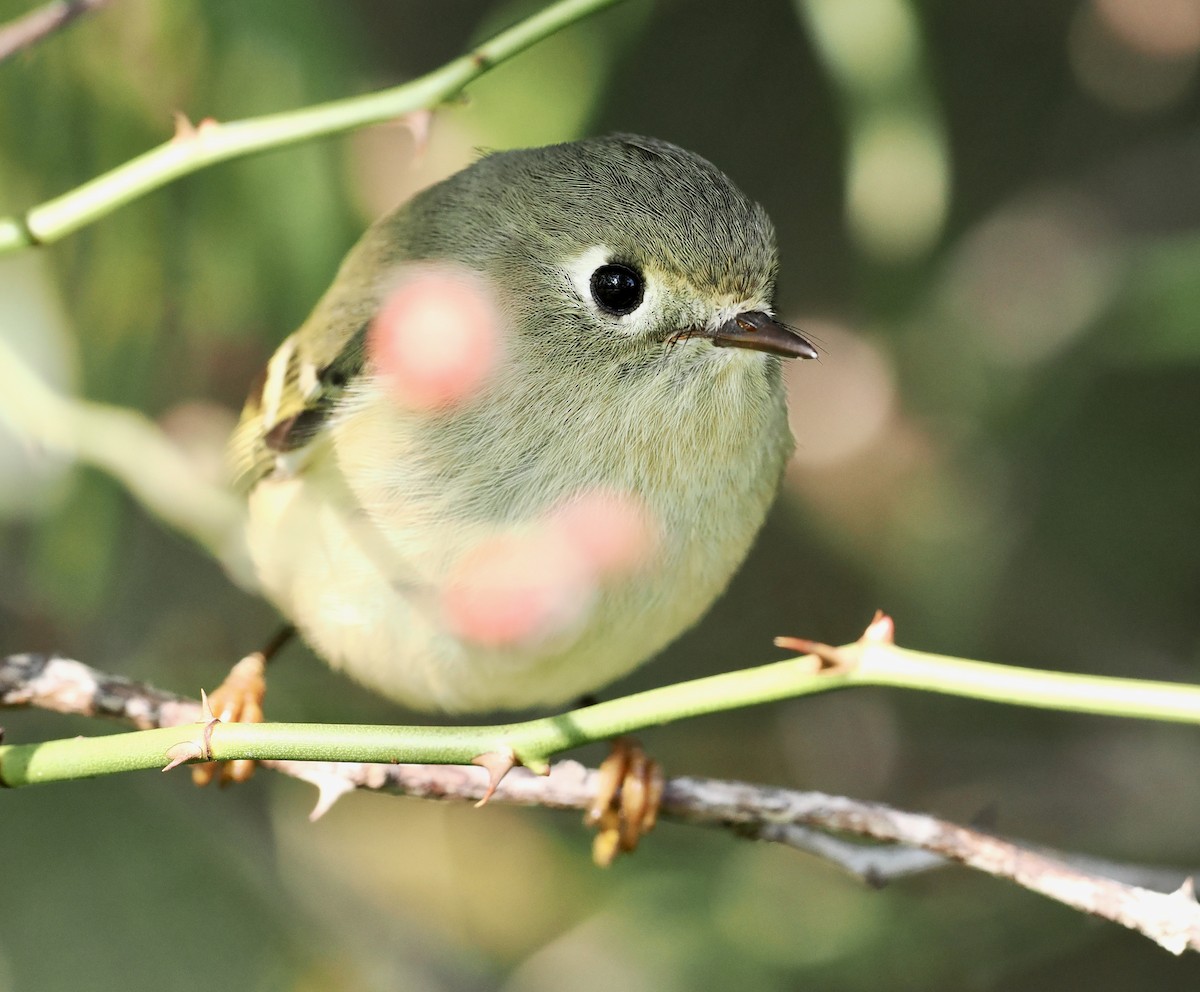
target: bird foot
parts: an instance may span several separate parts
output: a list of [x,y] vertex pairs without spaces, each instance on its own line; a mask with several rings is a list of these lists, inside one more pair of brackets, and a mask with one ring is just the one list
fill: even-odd
[[659,764],[648,758],[638,742],[630,737],[622,737],[613,741],[611,753],[600,766],[597,793],[585,816],[585,824],[598,829],[593,844],[593,859],[598,866],[608,867],[620,853],[630,853],[635,850],[641,838],[654,827],[662,797],[664,780]]
[[[236,663],[220,686],[207,699],[213,722],[263,722],[262,707],[266,689],[265,676],[267,657],[265,651],[258,651],[246,656]],[[192,767],[193,784],[202,787],[216,780],[223,786],[235,782],[245,782],[253,775],[255,762],[247,758],[224,762],[209,762]]]

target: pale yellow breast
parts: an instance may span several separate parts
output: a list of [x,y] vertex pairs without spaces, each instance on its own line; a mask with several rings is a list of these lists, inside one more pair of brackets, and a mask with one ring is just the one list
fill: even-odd
[[[436,421],[397,417],[368,382],[335,421],[329,449],[295,478],[269,477],[257,486],[250,500],[251,548],[265,591],[328,661],[385,695],[420,708],[467,711],[558,704],[592,691],[634,668],[694,623],[721,591],[745,554],[770,504],[790,443],[777,375],[764,374],[762,355],[708,349],[714,364],[689,378],[664,376],[634,392],[542,390],[538,406],[517,395],[508,405]],[[499,647],[464,640],[446,622],[441,603],[445,583],[465,556],[482,543],[530,524],[572,494],[594,488],[630,493],[643,502],[658,532],[651,555],[628,573],[605,578],[571,627],[531,642]]]

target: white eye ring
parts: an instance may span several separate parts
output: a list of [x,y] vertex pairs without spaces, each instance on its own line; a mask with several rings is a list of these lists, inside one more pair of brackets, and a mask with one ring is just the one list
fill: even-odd
[[[565,266],[566,277],[577,298],[608,326],[615,326],[632,337],[647,330],[658,299],[658,287],[652,273],[623,261],[620,256],[605,245],[596,245],[588,249]],[[642,294],[636,305],[623,312],[607,308],[597,300],[593,287],[593,279],[598,269],[612,265],[624,266],[641,277]]]

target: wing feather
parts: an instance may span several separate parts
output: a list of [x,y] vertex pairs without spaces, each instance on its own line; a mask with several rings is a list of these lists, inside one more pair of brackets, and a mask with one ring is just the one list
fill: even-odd
[[293,453],[309,445],[323,430],[348,382],[362,371],[366,331],[370,322],[347,326],[346,331],[338,335],[325,334],[316,343],[326,345],[325,349],[306,347],[305,327],[285,340],[252,385],[229,445],[229,456],[235,487],[246,492],[281,464],[280,456]]

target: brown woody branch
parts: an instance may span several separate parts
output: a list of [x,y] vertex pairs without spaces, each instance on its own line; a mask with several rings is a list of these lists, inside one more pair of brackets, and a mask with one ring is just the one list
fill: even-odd
[[109,0],[56,0],[0,26],[0,62],[20,51],[29,48],[67,26],[82,15],[95,11],[106,4]]

